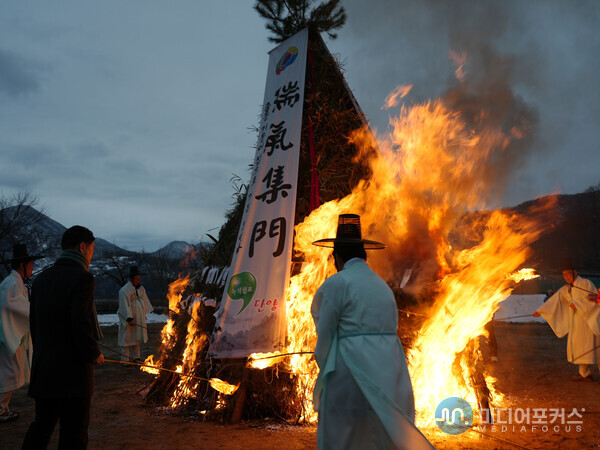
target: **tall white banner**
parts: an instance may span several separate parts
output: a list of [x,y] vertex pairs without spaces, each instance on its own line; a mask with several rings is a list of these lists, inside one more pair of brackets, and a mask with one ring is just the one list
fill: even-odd
[[285,291],[289,283],[301,136],[305,75],[308,45],[308,28],[288,39],[270,52],[262,115],[252,177],[250,183],[242,221],[226,287],[217,316],[217,323],[209,351],[211,356],[217,358],[232,358],[245,357],[253,353],[266,353],[285,349],[286,319]]

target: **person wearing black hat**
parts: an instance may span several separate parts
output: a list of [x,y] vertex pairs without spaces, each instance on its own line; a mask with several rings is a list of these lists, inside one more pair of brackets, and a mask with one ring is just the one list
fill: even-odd
[[130,266],[129,281],[119,290],[119,307],[117,313],[119,318],[118,343],[122,349],[122,354],[121,359],[124,361],[132,361],[141,362],[140,344],[148,341],[146,315],[154,310],[149,300],[144,287],[141,284],[141,274],[137,266]]
[[579,375],[572,377],[571,381],[593,381],[591,370],[592,365],[597,364],[600,371],[600,305],[596,304],[597,290],[592,282],[579,276],[575,267],[570,259],[564,259],[561,264],[562,274],[567,284],[563,286],[534,312],[534,317],[543,317],[549,324],[557,336],[561,338],[568,334],[567,347],[567,357],[568,361],[579,366]]
[[36,276],[31,292],[30,325],[33,344],[33,357],[29,395],[35,399],[35,417],[28,429],[22,449],[46,449],[57,423],[61,423],[58,448],[81,449],[87,447],[91,400],[94,388],[94,367],[105,361],[96,341],[102,337],[98,324],[94,301],[95,278],[89,271],[95,247],[93,233],[87,228],[77,225],[65,230],[61,240],[62,251],[55,263]]
[[314,354],[320,370],[314,389],[313,404],[319,415],[317,437],[318,449],[341,448],[347,449],[392,448],[429,449],[433,447],[414,424],[415,414],[412,386],[403,349],[397,334],[398,311],[393,293],[385,281],[370,269],[366,261],[366,250],[384,249],[386,245],[361,238],[360,216],[353,214],[339,215],[336,238],[321,239],[312,244],[332,248],[337,273],[324,281],[315,294],[311,309],[318,337]]
[[3,262],[11,265],[11,272],[0,284],[0,422],[8,422],[18,418],[18,412],[10,411],[8,406],[12,396],[13,392],[29,382],[29,371],[32,349],[29,337],[29,293],[25,282],[32,275],[34,261],[43,257],[39,255],[28,255],[25,244],[16,244],[13,248],[13,258]]

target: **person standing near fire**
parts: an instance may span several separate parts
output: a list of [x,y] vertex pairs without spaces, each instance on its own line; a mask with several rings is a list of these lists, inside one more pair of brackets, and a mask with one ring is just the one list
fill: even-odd
[[591,368],[593,364],[597,364],[600,372],[600,305],[596,304],[597,290],[592,282],[579,276],[573,264],[569,259],[565,259],[562,264],[562,274],[567,284],[563,286],[534,312],[533,317],[543,317],[549,324],[557,336],[561,338],[568,334],[567,347],[567,361],[579,365],[579,375],[572,377],[571,381],[592,381]]
[[29,290],[25,283],[31,277],[33,270],[33,262],[43,256],[29,256],[25,244],[16,244],[13,248],[13,258],[2,263],[10,263],[12,271],[0,284],[0,422],[9,422],[18,418],[18,413],[10,410],[8,406],[14,392],[25,384],[29,382],[32,349],[29,330],[29,314],[30,310],[29,297]]
[[403,349],[397,334],[398,313],[393,291],[366,263],[366,251],[386,248],[382,243],[362,239],[359,215],[342,213],[339,217],[336,237],[314,241],[313,245],[333,248],[333,256],[338,273],[325,280],[314,296],[311,309],[318,337],[314,354],[320,370],[314,389],[314,408],[319,413],[317,443],[319,449],[343,448],[348,449],[392,448],[429,449],[433,447],[414,424],[415,414],[412,386]]
[[28,429],[22,449],[36,449],[47,448],[56,424],[60,422],[59,448],[82,449],[87,447],[91,400],[94,388],[94,366],[104,363],[104,356],[99,350],[97,340],[102,337],[98,323],[94,300],[95,279],[89,270],[95,247],[93,233],[87,228],[77,225],[65,230],[61,240],[62,252],[54,264],[37,276],[32,286],[30,309],[30,325],[33,344],[33,359],[29,395],[35,399],[35,417]]
[[119,307],[117,312],[119,319],[118,342],[122,349],[121,359],[124,361],[132,361],[141,362],[140,344],[148,342],[146,315],[154,310],[149,300],[144,287],[141,284],[141,274],[137,266],[130,266],[129,281],[119,290]]

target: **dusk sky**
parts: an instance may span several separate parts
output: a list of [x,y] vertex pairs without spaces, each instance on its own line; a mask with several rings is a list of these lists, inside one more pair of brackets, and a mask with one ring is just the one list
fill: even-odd
[[[198,241],[208,233],[216,235],[232,202],[234,174],[247,183],[256,137],[250,128],[257,125],[264,93],[269,49],[268,32],[249,1],[112,1],[71,0],[52,2],[38,0],[23,2],[0,2],[0,194],[6,196],[23,189],[37,197],[46,214],[67,227],[77,223],[89,227],[98,236],[129,249],[153,251],[173,240]],[[600,90],[598,80],[600,60],[600,2],[564,0],[495,1],[345,0],[348,21],[335,41],[323,36],[330,50],[342,61],[347,81],[374,129],[385,131],[390,112],[381,109],[387,94],[400,84],[414,85],[406,104],[439,98],[457,83],[450,51],[467,53],[467,72],[495,71],[487,55],[493,54],[502,63],[516,97],[537,119],[531,146],[518,169],[509,178],[502,202],[506,207],[550,193],[577,193],[600,183]]]

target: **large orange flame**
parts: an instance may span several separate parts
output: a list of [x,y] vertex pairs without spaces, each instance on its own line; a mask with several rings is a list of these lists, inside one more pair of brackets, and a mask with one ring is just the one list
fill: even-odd
[[[455,255],[455,270],[439,281],[439,294],[430,316],[421,329],[415,343],[408,356],[419,421],[422,426],[426,423],[433,425],[435,406],[446,397],[461,397],[475,407],[478,403],[473,384],[469,381],[468,371],[472,368],[461,365],[461,373],[456,373],[455,361],[471,340],[484,333],[484,326],[490,321],[499,303],[509,295],[515,285],[508,275],[524,262],[528,255],[527,244],[538,235],[539,229],[536,223],[522,223],[523,218],[494,211],[487,222],[487,228],[480,244],[470,249],[459,252]],[[487,379],[493,395],[493,379]],[[502,397],[497,394],[492,400],[500,401]],[[513,231],[519,221],[519,232]]]
[[[535,219],[504,211],[483,212],[466,215],[469,211],[482,210],[497,187],[489,182],[495,166],[512,141],[524,135],[513,127],[508,133],[496,126],[469,125],[459,111],[450,109],[442,100],[402,108],[398,116],[390,120],[390,132],[377,138],[366,129],[356,131],[351,141],[367,155],[377,148],[379,157],[370,159],[372,177],[358,184],[348,197],[324,204],[296,226],[294,251],[302,256],[303,264],[299,273],[291,278],[286,294],[288,334],[287,363],[298,378],[298,391],[305,399],[305,420],[314,420],[315,415],[311,408],[312,390],[318,369],[313,358],[302,353],[314,349],[316,337],[310,309],[313,296],[324,280],[335,272],[330,250],[312,245],[314,240],[335,236],[338,215],[344,213],[360,213],[364,237],[387,243],[387,250],[369,253],[369,264],[395,288],[402,288],[430,306],[420,311],[428,316],[407,354],[415,395],[419,425],[433,424],[433,412],[440,401],[450,396],[459,396],[476,405],[466,360],[460,356],[474,338],[485,333],[484,326],[492,317],[500,302],[508,296],[518,280],[516,273],[530,255],[529,244],[537,238],[541,228]],[[280,361],[284,355],[251,355],[251,367],[263,368]],[[193,364],[193,343],[189,341],[184,366]],[[492,392],[492,400],[501,401],[501,394],[493,392],[493,379],[488,379]],[[399,88],[395,93],[406,92]]]
[[[179,311],[179,303],[181,299],[181,294],[186,288],[189,282],[189,276],[179,278],[170,284],[168,294],[169,311]],[[167,356],[176,343],[176,332],[174,329],[174,321],[171,317],[161,331],[161,339],[163,351],[163,355]],[[150,373],[155,374],[161,373],[159,369],[154,367],[160,367],[162,364],[162,360],[154,360],[154,355],[150,355],[145,361],[146,366],[142,366],[140,370]]]
[[[371,161],[372,178],[358,185],[348,197],[324,204],[296,227],[295,251],[305,255],[301,273],[292,278],[288,292],[288,319],[289,353],[314,348],[315,334],[309,307],[317,288],[334,270],[329,250],[310,245],[314,240],[334,236],[338,215],[344,213],[361,213],[364,236],[388,244],[387,251],[369,253],[369,264],[395,287],[399,287],[404,274],[413,274],[407,290],[418,296],[427,287],[435,302],[414,346],[408,351],[409,367],[413,380],[420,425],[433,420],[433,412],[440,401],[454,394],[474,403],[473,389],[453,367],[458,356],[472,339],[484,333],[484,326],[490,320],[499,303],[507,297],[515,286],[513,274],[530,255],[528,244],[537,238],[541,228],[535,220],[500,211],[480,215],[471,223],[461,223],[461,232],[470,244],[454,250],[449,239],[450,233],[465,213],[472,209],[484,207],[493,187],[485,179],[493,167],[492,154],[496,159],[515,137],[515,132],[508,135],[495,128],[475,130],[468,126],[458,111],[452,111],[440,100],[402,109],[399,116],[391,120],[392,132],[377,139],[365,129],[353,134],[353,142],[366,151],[377,146],[382,156]],[[317,370],[314,360],[301,356],[291,356],[291,365],[300,376],[300,390],[309,400]],[[315,418],[309,409],[306,419]]]

